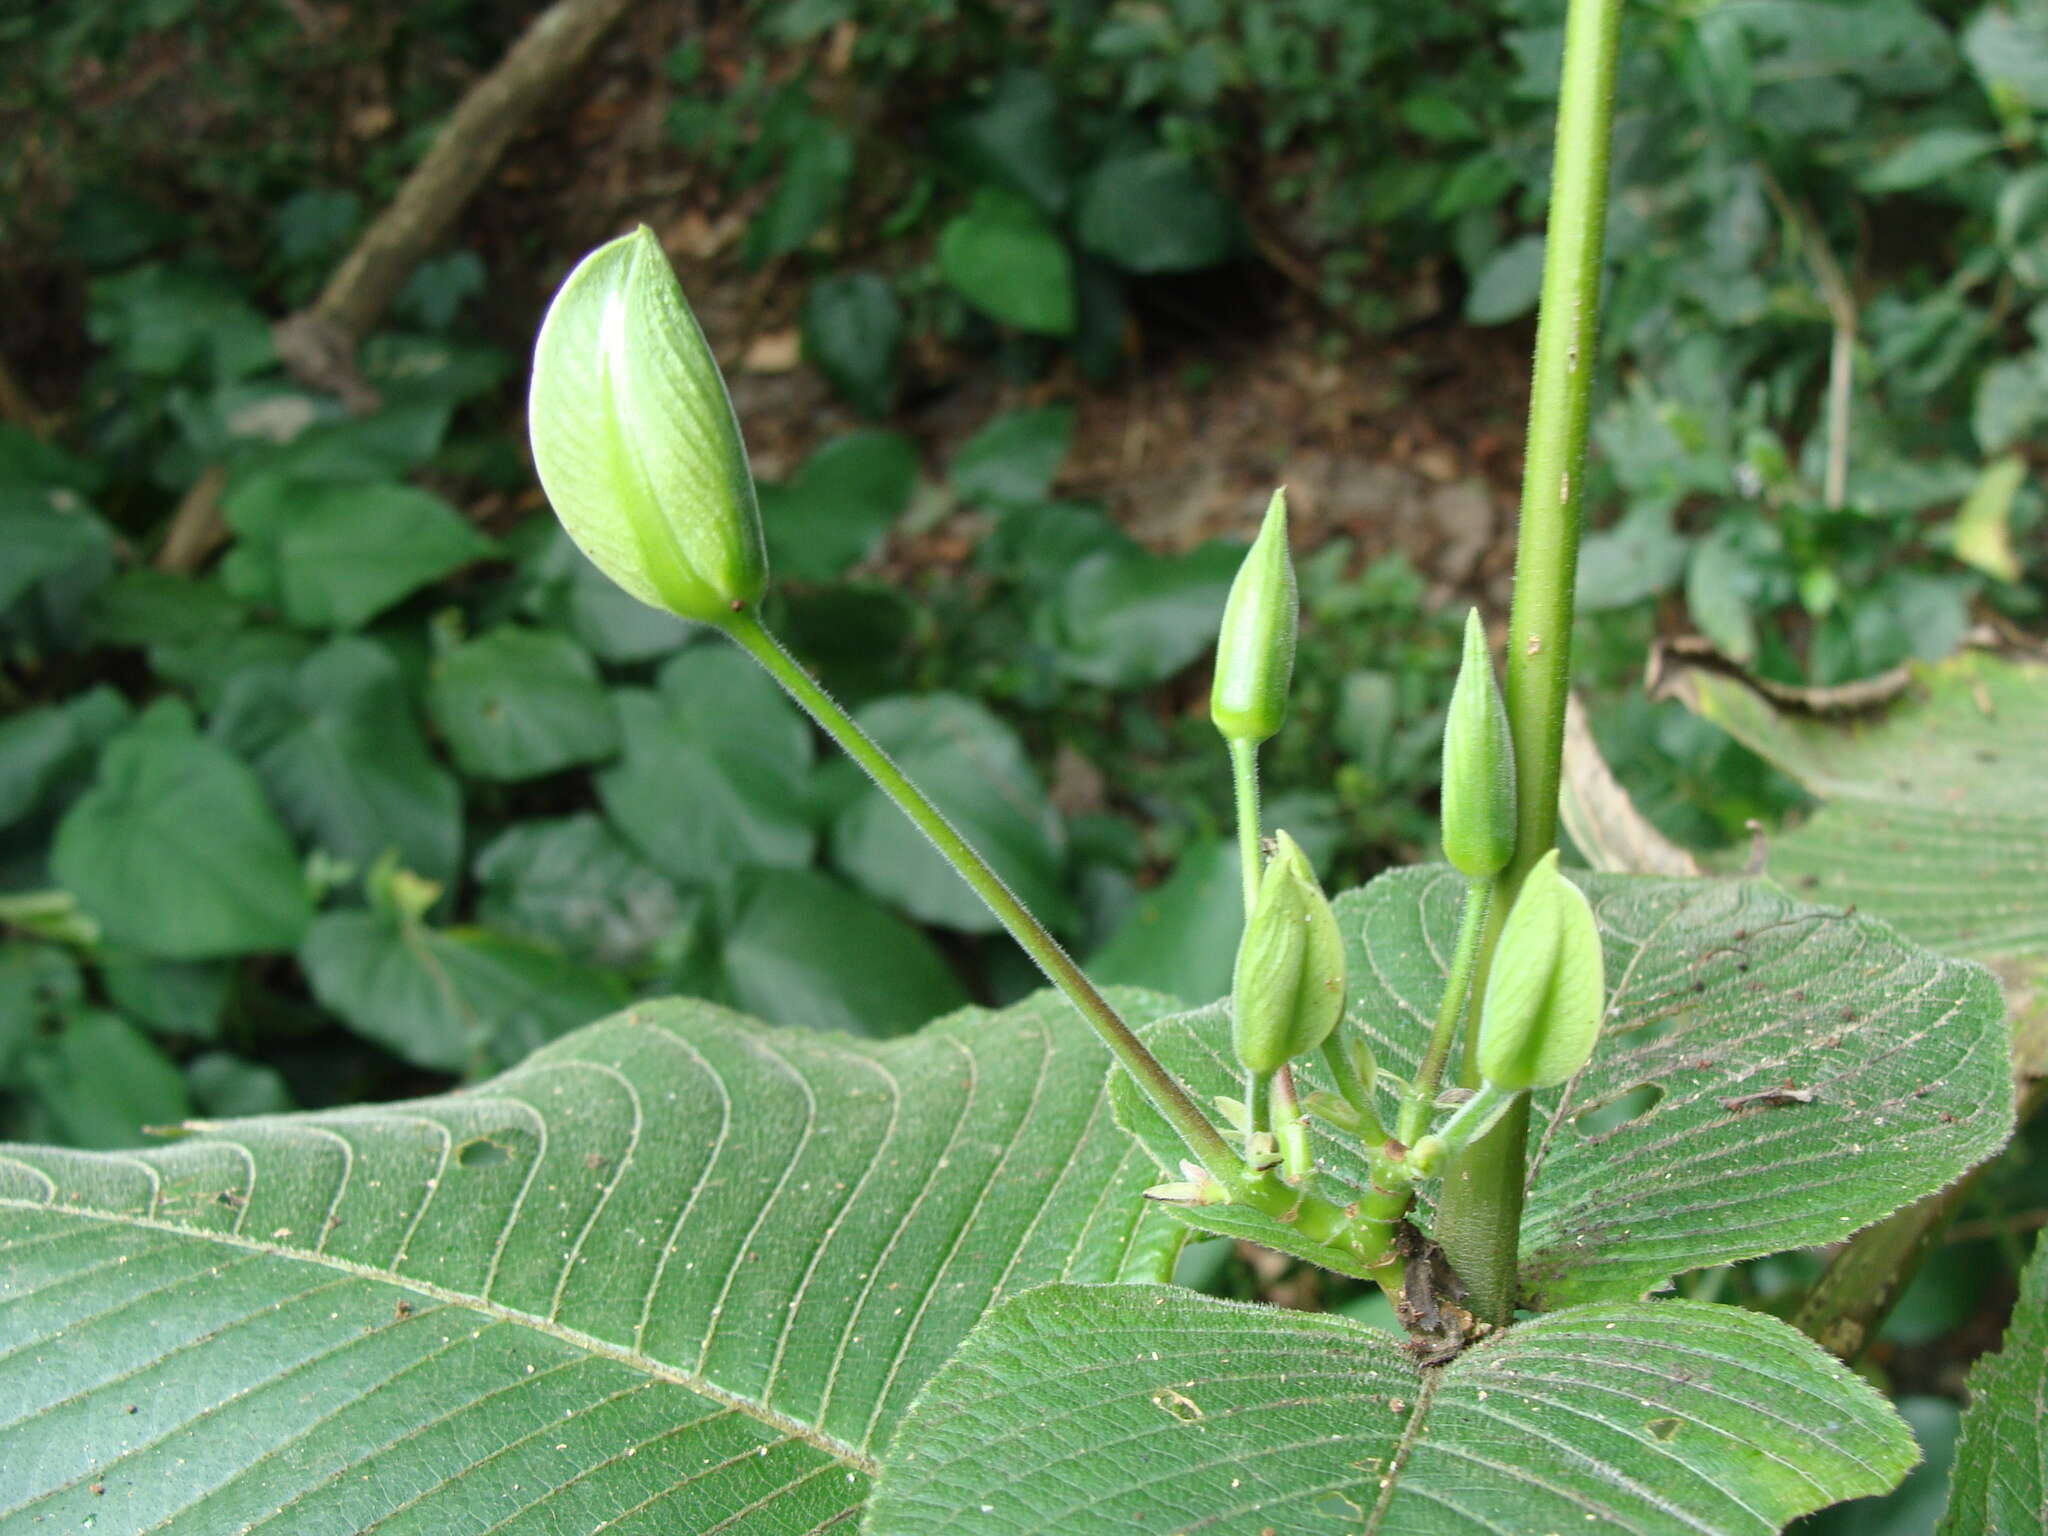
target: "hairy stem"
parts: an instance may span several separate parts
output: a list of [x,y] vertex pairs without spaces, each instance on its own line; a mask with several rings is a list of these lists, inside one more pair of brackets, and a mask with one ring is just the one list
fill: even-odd
[[1172,1073],[1159,1062],[1059,944],[978,853],[904,773],[775,639],[750,609],[734,613],[725,629],[889,796],[967,882],[1043,972],[1089,1022],[1162,1115],[1174,1127],[1202,1167],[1227,1188],[1236,1191],[1248,1181],[1249,1172]]
[[1404,1100],[1395,1135],[1410,1148],[1425,1133],[1468,996],[1491,901],[1493,881],[1473,878],[1468,883],[1462,905],[1459,929],[1434,1029],[1409,1091]]
[[[1518,842],[1482,939],[1477,979],[1482,983],[1504,916],[1526,873],[1555,843],[1586,447],[1596,343],[1620,0],[1570,0],[1566,24],[1545,265],[1534,366],[1505,691],[1517,770]],[[1499,1325],[1511,1321],[1517,1294],[1517,1259],[1528,1118],[1526,1098],[1449,1168],[1436,1232],[1481,1318]],[[1465,1076],[1474,1075],[1469,1040]]]
[[1248,921],[1255,906],[1260,883],[1262,829],[1256,743],[1233,738],[1228,743],[1233,773],[1235,806],[1245,914]]

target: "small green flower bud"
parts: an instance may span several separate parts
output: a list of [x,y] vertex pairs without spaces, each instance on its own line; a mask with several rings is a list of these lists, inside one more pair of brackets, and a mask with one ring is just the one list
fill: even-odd
[[1470,879],[1494,877],[1510,861],[1516,838],[1516,789],[1514,755],[1506,711],[1498,689],[1482,623],[1475,608],[1466,620],[1462,663],[1447,713],[1443,749],[1441,809],[1442,840],[1447,861]]
[[1233,1039],[1238,1059],[1249,1073],[1269,1075],[1291,1059],[1318,1048],[1336,1026],[1344,1009],[1345,965],[1337,922],[1306,858],[1290,836],[1281,831],[1275,855],[1268,861],[1238,952],[1233,985]]
[[536,345],[529,401],[529,432],[538,474],[562,526],[595,565],[637,600],[691,619],[718,625],[762,596],[769,579],[755,491],[740,431],[720,372],[657,240],[645,226],[594,251],[572,272],[549,309]]
[[1560,873],[1555,848],[1530,871],[1501,931],[1485,995],[1478,1037],[1478,1066],[1485,1081],[1510,1092],[1555,1085],[1573,1076],[1589,1060],[1597,1040],[1605,1004],[1603,960],[1596,924],[1584,895]]
[[1219,633],[1211,700],[1211,718],[1225,739],[1259,744],[1275,735],[1285,721],[1298,624],[1296,583],[1288,547],[1284,490],[1274,491],[1260,531],[1233,582]]

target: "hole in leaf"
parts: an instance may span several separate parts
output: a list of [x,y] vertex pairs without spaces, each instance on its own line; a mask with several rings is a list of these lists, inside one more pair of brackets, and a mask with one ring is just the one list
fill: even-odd
[[1593,1105],[1572,1116],[1572,1125],[1585,1138],[1594,1139],[1608,1135],[1652,1112],[1665,1096],[1662,1085],[1644,1082],[1610,1099]]
[[477,1138],[462,1144],[457,1148],[456,1159],[458,1166],[466,1169],[500,1166],[511,1161],[511,1154],[506,1148],[487,1138]]
[[1684,1421],[1680,1418],[1667,1416],[1648,1421],[1646,1428],[1651,1435],[1660,1442],[1669,1442],[1675,1437],[1683,1426]]

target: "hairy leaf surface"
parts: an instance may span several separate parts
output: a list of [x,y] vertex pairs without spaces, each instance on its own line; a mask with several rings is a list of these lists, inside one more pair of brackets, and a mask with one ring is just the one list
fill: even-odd
[[[1523,1283],[1542,1307],[1639,1295],[1682,1271],[1790,1248],[1833,1242],[1946,1184],[2002,1146],[2012,1127],[2007,1026],[1997,984],[1983,968],[1922,950],[1882,923],[1791,900],[1766,882],[1677,880],[1574,873],[1600,923],[1609,1000],[1601,1043],[1588,1067],[1562,1088],[1536,1094],[1522,1244]],[[1455,941],[1462,880],[1440,867],[1394,871],[1335,903],[1347,946],[1348,1027],[1365,1030],[1383,1067],[1402,1076],[1415,1070]],[[1202,1097],[1235,1091],[1226,1013],[1217,1008],[1162,1022],[1150,1038]],[[1339,1199],[1367,1181],[1363,1159],[1345,1142],[1319,1136],[1316,1154]],[[1118,1111],[1169,1168],[1183,1155],[1161,1122],[1116,1085]],[[1314,1062],[1299,1073],[1309,1088],[1328,1087]],[[1206,1225],[1209,1211],[1178,1213]]]
[[1990,962],[2014,963],[2038,976],[2048,969],[2048,804],[2040,790],[2040,765],[2048,760],[2048,667],[1968,652],[1919,670],[1908,692],[1881,709],[1826,717],[1779,707],[1737,678],[1701,667],[1686,668],[1671,691],[1827,802],[1811,818],[1769,842],[1769,870],[1786,887],[1816,900],[1857,904],[1930,946]]
[[2027,1533],[2048,1529],[2048,1243],[2037,1243],[2001,1351],[1978,1362],[1968,1380],[1970,1401],[1952,1475],[1950,1503],[1940,1528],[1941,1536],[1986,1536],[1990,1533]]
[[1583,1531],[1749,1536],[1835,1500],[1889,1490],[1916,1459],[1911,1435],[1876,1392],[1786,1325],[1756,1313],[1690,1302],[1614,1303],[1575,1308],[1520,1324],[1444,1366],[1419,1369],[1391,1336],[1342,1319],[1213,1300],[1165,1287],[1051,1285],[1001,1305],[930,1384],[889,1452],[865,1530],[871,1536],[1170,1533],[1313,1536],[1464,1536]]
[[[476,1090],[407,1104],[218,1124],[147,1155],[14,1148],[0,1162],[0,1531],[231,1532],[798,1532],[850,1527],[884,1444],[918,1390],[995,1298],[1045,1281],[1157,1274],[1172,1249],[1143,1218],[1141,1157],[1112,1127],[1100,1087],[1108,1056],[1063,1003],[1045,995],[1000,1013],[968,1011],[890,1045],[774,1030],[702,1003],[649,1003],[578,1032]],[[1132,996],[1138,1017],[1156,1015],[1164,1000]]]

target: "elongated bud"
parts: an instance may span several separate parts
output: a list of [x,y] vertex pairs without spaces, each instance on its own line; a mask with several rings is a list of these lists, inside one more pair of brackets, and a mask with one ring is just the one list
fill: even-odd
[[571,274],[549,308],[536,345],[529,403],[529,430],[537,471],[555,511],[571,538],[605,574],[642,603],[717,625],[761,597],[769,579],[754,484],[725,383],[658,241],[644,226],[593,251]]
[[1273,737],[1285,721],[1298,624],[1296,581],[1288,546],[1284,489],[1274,491],[1260,531],[1233,582],[1219,633],[1211,701],[1211,718],[1226,739],[1257,744]]
[[1569,1079],[1589,1060],[1598,1037],[1604,1005],[1604,972],[1598,931],[1586,898],[1560,872],[1555,848],[1530,871],[1502,929],[1487,986],[1478,1037],[1478,1066],[1485,1081],[1510,1092],[1551,1086]]
[[1514,757],[1507,714],[1498,689],[1482,623],[1476,609],[1467,614],[1462,663],[1447,713],[1443,749],[1441,812],[1443,846],[1448,861],[1470,879],[1490,878],[1506,866],[1512,856],[1516,837],[1516,789]]
[[1334,1029],[1343,1011],[1345,968],[1337,922],[1306,858],[1284,830],[1277,837],[1278,849],[1266,865],[1255,904],[1239,948],[1233,986],[1233,1039],[1239,1062],[1254,1075],[1268,1075],[1293,1058],[1318,1048]]

